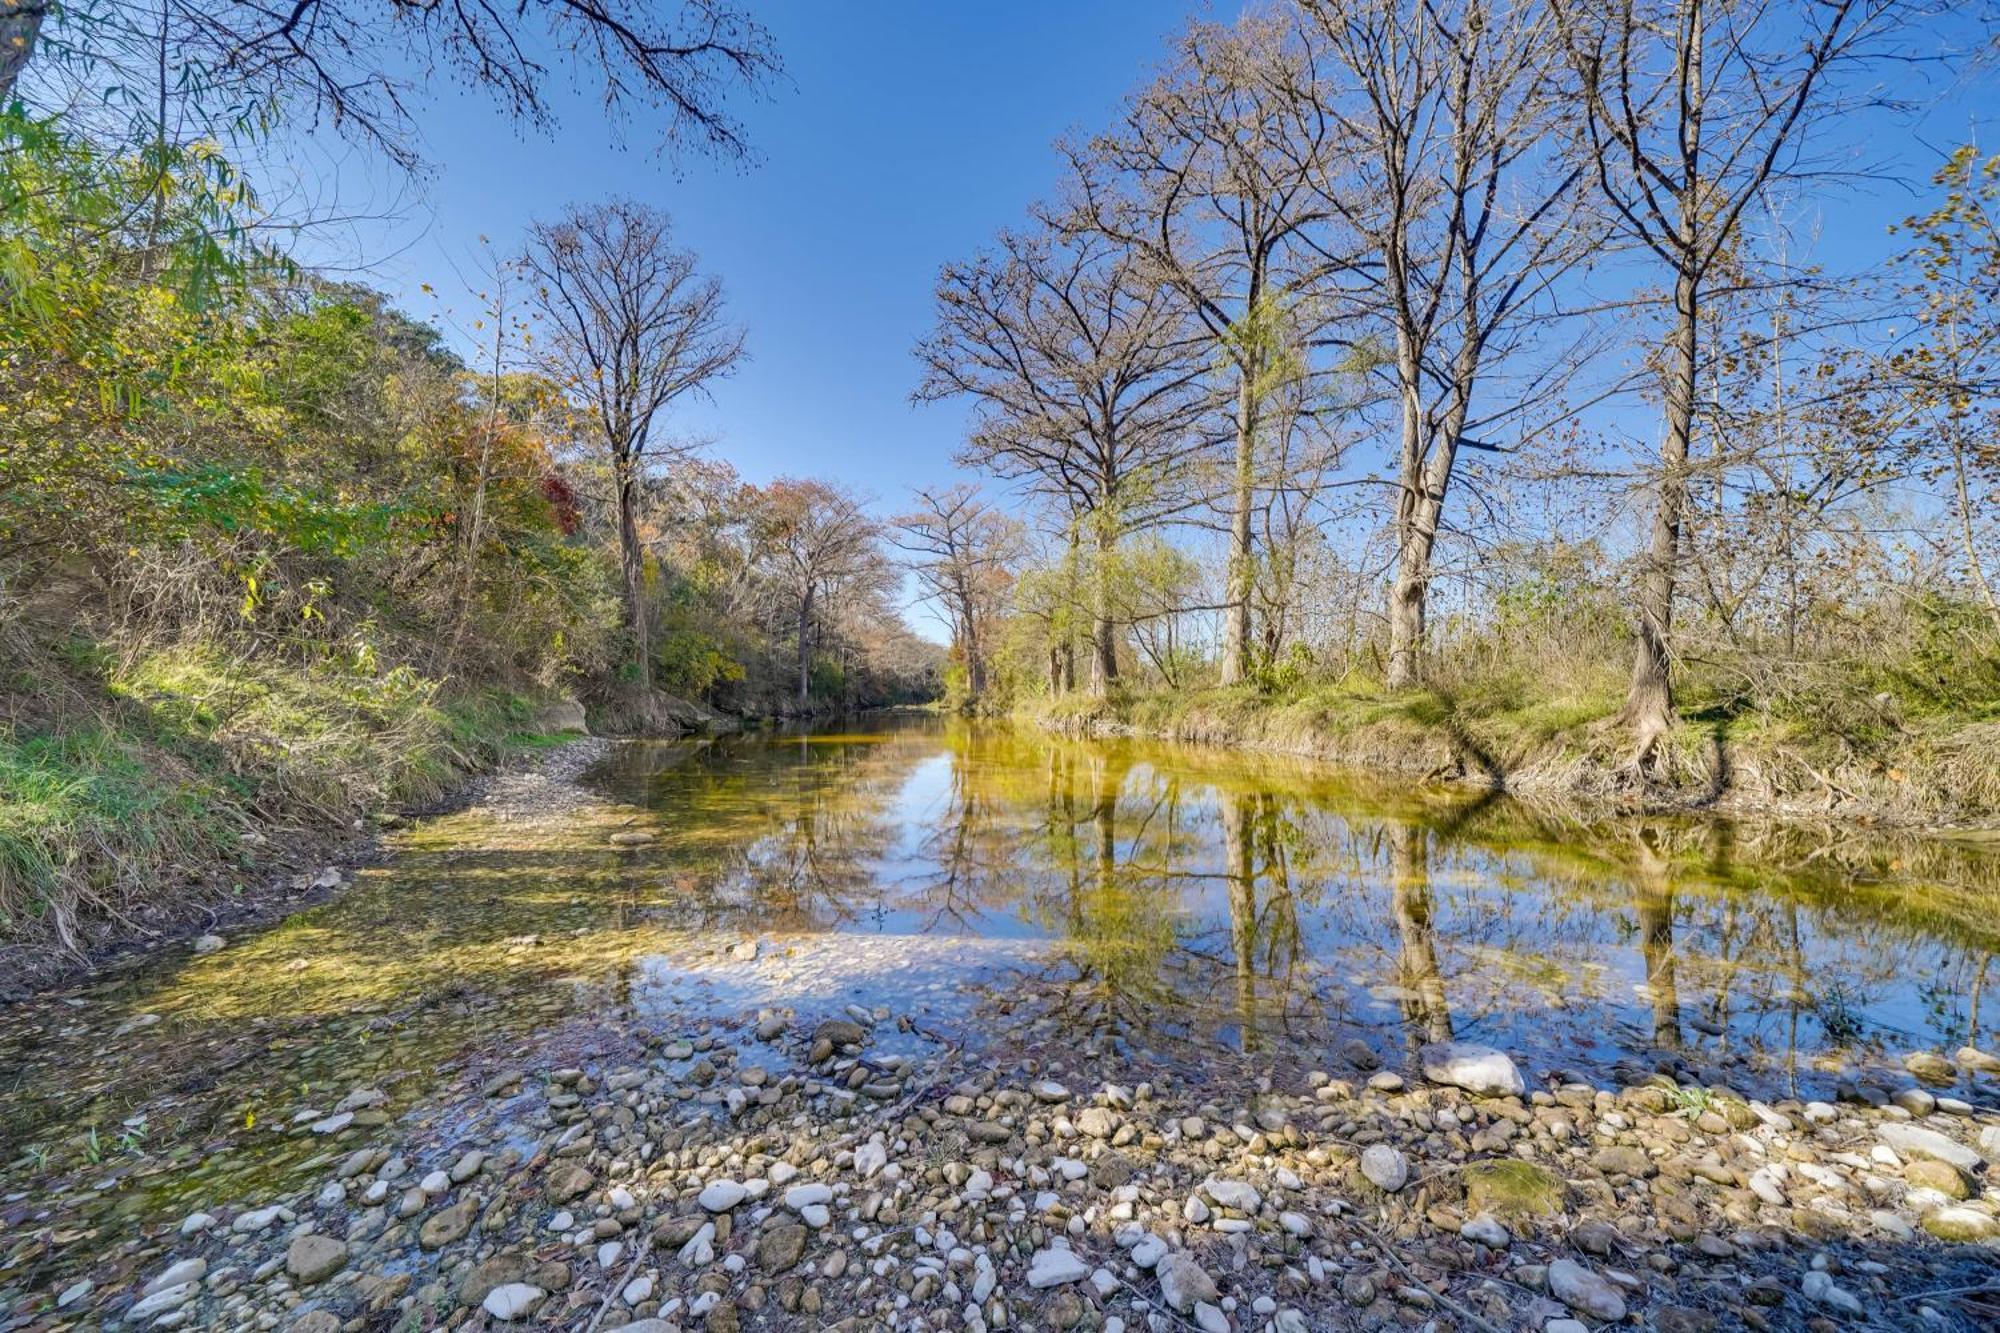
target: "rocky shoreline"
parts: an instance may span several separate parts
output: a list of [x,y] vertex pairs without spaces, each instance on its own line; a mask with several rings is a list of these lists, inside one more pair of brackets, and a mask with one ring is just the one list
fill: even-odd
[[1041,1040],[1029,1006],[978,1050],[930,1040],[924,1058],[883,1055],[884,1038],[928,1035],[886,1008],[815,1019],[774,1011],[692,1022],[684,1033],[614,1029],[544,1034],[538,1054],[579,1062],[472,1065],[454,1072],[424,1105],[394,1109],[370,1086],[297,1110],[290,1133],[325,1140],[304,1186],[232,1207],[202,1207],[123,1246],[103,1277],[70,1276],[45,1306],[13,1311],[30,1326],[336,1330],[524,1327],[582,1329],[1054,1329],[1246,1331],[1369,1328],[1579,1329],[1618,1324],[1682,1333],[1721,1328],[1986,1328],[2000,1306],[2000,1115],[1911,1086],[1842,1103],[1760,1102],[1655,1076],[1622,1088],[1597,1087],[1555,1070],[1525,1075],[1505,1053],[1455,1044],[1424,1047],[1408,1070],[1174,1071],[1104,1030],[1070,1050]]

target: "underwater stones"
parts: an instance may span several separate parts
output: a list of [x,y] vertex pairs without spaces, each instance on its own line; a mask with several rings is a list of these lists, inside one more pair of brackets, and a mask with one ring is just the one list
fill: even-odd
[[427,1218],[419,1230],[419,1245],[425,1249],[438,1249],[463,1239],[469,1232],[479,1213],[479,1200],[469,1196]]
[[330,1236],[309,1233],[294,1238],[288,1248],[286,1258],[286,1272],[301,1285],[311,1285],[325,1280],[345,1267],[349,1258],[349,1249],[346,1243]]
[[1360,1170],[1363,1176],[1378,1188],[1388,1193],[1399,1192],[1407,1182],[1409,1175],[1408,1159],[1400,1150],[1386,1144],[1379,1143],[1368,1146],[1361,1155]]
[[829,1019],[819,1024],[814,1031],[812,1040],[830,1042],[835,1046],[860,1044],[865,1040],[866,1031],[859,1023],[844,1019]]
[[178,1310],[197,1299],[200,1291],[200,1282],[190,1281],[167,1287],[144,1296],[127,1309],[123,1318],[129,1323],[145,1322]]
[[595,1182],[595,1176],[579,1162],[563,1162],[550,1171],[545,1182],[545,1194],[552,1203],[562,1204],[578,1198],[592,1188]]
[[1604,1321],[1615,1322],[1623,1319],[1626,1311],[1624,1299],[1615,1286],[1606,1279],[1580,1264],[1568,1259],[1559,1259],[1548,1265],[1547,1276],[1550,1293],[1574,1311]]
[[177,1261],[147,1283],[141,1290],[141,1296],[151,1295],[159,1291],[193,1282],[198,1282],[207,1275],[208,1267],[206,1259],[198,1257]]
[[1503,1158],[1468,1163],[1461,1172],[1469,1210],[1475,1213],[1486,1212],[1502,1218],[1522,1218],[1534,1216],[1553,1216],[1561,1210],[1564,1190],[1561,1179],[1545,1168],[1519,1159]]
[[1525,1082],[1511,1058],[1496,1049],[1471,1043],[1448,1042],[1425,1045],[1420,1052],[1419,1060],[1424,1077],[1430,1082],[1453,1086],[1476,1095],[1519,1096],[1525,1094]]
[[1976,1073],[1991,1074],[2000,1074],[2000,1056],[1979,1049],[1969,1045],[1960,1047],[1954,1054],[1953,1058],[1959,1066]]
[[1940,1054],[1930,1051],[1918,1051],[1907,1054],[1902,1061],[1905,1069],[1922,1081],[1936,1085],[1950,1085],[1958,1080],[1958,1071],[1951,1061]]

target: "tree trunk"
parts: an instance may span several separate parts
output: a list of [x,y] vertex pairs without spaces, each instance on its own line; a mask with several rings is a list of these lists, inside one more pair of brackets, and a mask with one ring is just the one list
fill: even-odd
[[650,692],[653,682],[649,632],[644,583],[644,555],[636,524],[637,487],[636,460],[627,456],[616,464],[618,517],[621,564],[626,590],[628,619],[633,637],[637,684],[642,692]]
[[1238,684],[1248,677],[1252,620],[1251,591],[1254,574],[1252,535],[1252,510],[1255,457],[1256,407],[1253,379],[1254,367],[1239,368],[1235,430],[1236,434],[1231,539],[1227,575],[1227,621],[1220,682],[1225,685]]
[[806,709],[810,697],[810,674],[811,628],[814,597],[814,580],[808,577],[805,581],[800,604],[797,634],[797,664],[798,702],[802,712]]
[[1399,372],[1404,380],[1401,458],[1397,524],[1397,570],[1388,607],[1390,646],[1386,678],[1390,688],[1411,688],[1421,681],[1427,619],[1427,600],[1435,545],[1469,399],[1474,365],[1462,354],[1456,372],[1464,385],[1433,438],[1426,438],[1420,395],[1419,367],[1413,350],[1399,354]]
[[1111,612],[1109,560],[1116,540],[1100,522],[1097,538],[1097,554],[1093,581],[1092,670],[1091,685],[1093,694],[1101,697],[1107,694],[1118,679],[1115,630]]
[[0,109],[13,100],[18,78],[34,54],[40,29],[51,7],[50,0],[0,0]]
[[1642,770],[1650,765],[1674,715],[1669,644],[1681,532],[1687,501],[1687,462],[1690,455],[1696,372],[1699,290],[1694,274],[1684,272],[1675,285],[1675,326],[1669,346],[1665,408],[1665,428],[1650,539],[1641,565],[1633,667],[1621,721],[1634,732],[1634,765]]

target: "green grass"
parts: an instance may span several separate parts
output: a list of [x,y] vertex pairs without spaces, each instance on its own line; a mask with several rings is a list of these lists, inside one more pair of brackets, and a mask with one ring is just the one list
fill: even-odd
[[66,948],[78,947],[95,923],[134,904],[165,904],[224,885],[239,871],[245,831],[336,826],[374,809],[435,797],[468,772],[516,750],[550,747],[565,739],[537,730],[535,701],[505,689],[485,688],[451,694],[408,669],[323,659],[308,664],[230,654],[215,644],[193,643],[115,658],[87,641],[72,641],[37,661],[11,663],[7,692],[19,699],[60,698],[64,704],[0,727],[0,940],[42,938]]

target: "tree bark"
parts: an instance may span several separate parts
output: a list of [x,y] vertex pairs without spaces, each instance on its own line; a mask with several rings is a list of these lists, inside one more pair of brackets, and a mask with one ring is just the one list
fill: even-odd
[[1685,271],[1677,280],[1675,290],[1675,326],[1669,343],[1665,408],[1665,427],[1650,538],[1640,569],[1633,668],[1621,721],[1634,732],[1634,766],[1648,768],[1674,719],[1670,639],[1681,530],[1686,508],[1696,374],[1699,290],[1695,275]]
[[621,566],[625,584],[628,619],[634,642],[634,662],[638,687],[649,693],[653,683],[649,628],[644,585],[644,555],[636,523],[637,490],[636,459],[627,457],[616,464],[618,517]]
[[50,0],[0,0],[0,109],[13,99],[18,78],[35,53],[39,31],[51,7]]
[[1097,557],[1095,564],[1093,584],[1092,667],[1091,685],[1093,695],[1104,697],[1118,680],[1115,627],[1111,614],[1109,561],[1116,539],[1100,522],[1097,537]]
[[802,710],[808,705],[810,696],[810,672],[811,630],[814,595],[814,580],[809,578],[805,580],[801,597],[797,635],[797,666],[798,702]]
[[1252,509],[1255,456],[1256,407],[1252,368],[1239,368],[1235,430],[1236,435],[1232,522],[1227,584],[1228,617],[1221,671],[1221,684],[1230,685],[1242,682],[1249,675],[1252,616],[1251,589],[1254,573],[1252,538]]

